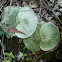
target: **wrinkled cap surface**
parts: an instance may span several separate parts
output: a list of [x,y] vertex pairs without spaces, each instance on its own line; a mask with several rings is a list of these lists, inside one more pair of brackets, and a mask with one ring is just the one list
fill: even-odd
[[41,38],[40,47],[42,50],[47,51],[52,49],[58,44],[60,37],[60,35],[58,27],[54,24],[50,22],[44,24],[43,25],[40,30],[40,34]]
[[17,16],[16,19],[17,23],[19,23],[16,27],[16,29],[26,34],[15,33],[16,36],[20,38],[26,38],[30,36],[35,32],[37,25],[37,20],[38,20],[36,15],[33,10],[28,7],[22,7],[19,11]]

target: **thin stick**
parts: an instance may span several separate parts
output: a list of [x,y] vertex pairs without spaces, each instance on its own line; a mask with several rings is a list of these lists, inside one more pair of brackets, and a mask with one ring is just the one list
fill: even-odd
[[10,3],[10,5],[7,16],[5,22],[6,20],[5,24],[6,24],[10,11],[12,3],[13,0],[11,0]]
[[1,45],[2,47],[1,54],[2,58],[2,62],[3,62],[3,58],[6,58],[4,57],[6,56],[3,57],[4,49],[3,45],[4,39],[4,33],[3,33]]
[[59,18],[52,9],[53,14],[57,17],[57,18],[60,23],[61,24],[62,24],[61,20]]
[[[2,41],[1,46],[2,44],[2,49],[1,53],[2,57],[3,58],[4,48],[3,48],[4,36],[4,32],[3,34]],[[5,22],[6,20],[5,24],[6,24],[8,16],[9,16],[10,10],[12,3],[13,0],[11,0],[10,3],[10,5],[7,16]],[[2,62],[3,62],[3,60],[2,58]],[[1,27],[1,22],[0,25]],[[5,59],[5,56],[4,57]]]

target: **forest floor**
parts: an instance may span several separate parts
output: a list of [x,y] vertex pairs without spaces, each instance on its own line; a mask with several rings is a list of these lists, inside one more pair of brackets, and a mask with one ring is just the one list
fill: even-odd
[[[28,58],[29,58],[29,59],[22,61],[24,60],[17,61],[17,59],[14,59],[18,62],[58,62],[56,61],[61,62],[62,58],[62,5],[61,7],[58,3],[58,1],[62,1],[60,0],[56,1],[58,0],[0,0],[0,22],[1,20],[1,16],[3,11],[6,6],[22,6],[20,7],[28,6],[33,9],[33,10],[36,14],[38,18],[39,23],[40,21],[51,22],[55,24],[59,27],[61,37],[60,35],[60,41],[57,47],[50,51],[46,52],[42,52],[39,54],[31,57],[31,56],[24,57],[26,58],[24,59]],[[0,36],[0,40],[2,40],[0,43],[0,50],[1,48],[2,49],[1,45],[2,47],[2,43],[5,44],[6,48],[7,49],[3,52],[7,52],[10,53],[8,52],[13,51],[14,56],[16,54],[17,54],[18,51],[19,53],[20,48],[22,52],[27,54],[30,53],[32,53],[27,49],[25,49],[25,47],[22,41],[21,45],[18,41],[20,40],[23,41],[20,39],[15,37],[11,39],[7,39],[5,35],[3,34],[4,35]],[[1,54],[0,57],[2,56],[1,50],[0,51]],[[6,42],[3,42],[4,40]],[[2,61],[1,59],[0,62]]]

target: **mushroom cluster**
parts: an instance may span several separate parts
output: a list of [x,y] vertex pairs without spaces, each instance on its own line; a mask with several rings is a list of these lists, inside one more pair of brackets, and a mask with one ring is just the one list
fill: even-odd
[[[3,13],[2,14],[2,21],[1,22],[2,26],[9,27],[10,28],[14,28],[19,31],[23,32],[25,34],[17,33],[12,33],[12,32],[8,34],[12,37],[15,36],[16,36],[20,38],[22,38],[24,43],[27,48],[28,49],[33,52],[36,52],[42,50],[47,51],[53,49],[55,46],[56,48],[56,46],[58,43],[60,39],[60,33],[58,27],[54,24],[50,22],[46,22],[42,21],[40,23],[36,22],[38,21],[38,19],[35,13],[31,8],[27,7],[21,7],[11,6],[11,9],[9,6],[5,8]],[[10,12],[8,13],[8,12],[10,8]],[[9,13],[8,18],[7,17],[7,13],[8,15]],[[7,33],[6,29],[5,32]]]

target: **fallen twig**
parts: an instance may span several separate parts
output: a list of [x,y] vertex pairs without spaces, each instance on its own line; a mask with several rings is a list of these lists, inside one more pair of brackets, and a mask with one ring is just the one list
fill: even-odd
[[24,33],[13,28],[9,28],[4,26],[2,26],[1,22],[0,25],[1,26],[5,29],[11,32],[18,33],[24,34]]
[[5,22],[6,20],[5,24],[6,24],[8,16],[9,16],[10,11],[12,3],[13,0],[11,0],[10,3],[10,5],[7,16]]
[[60,23],[61,24],[62,24],[61,20],[59,18],[52,9],[53,14],[57,17],[57,18]]
[[4,40],[4,33],[3,33],[1,45],[2,47],[1,54],[1,58],[2,60],[1,61],[3,62],[4,57],[5,59],[4,50],[3,44]]
[[5,29],[10,31],[11,32],[19,33],[24,34],[24,33],[13,28],[3,27]]

